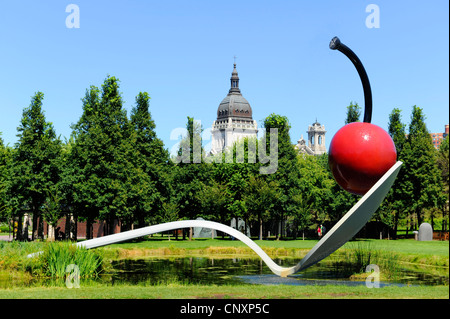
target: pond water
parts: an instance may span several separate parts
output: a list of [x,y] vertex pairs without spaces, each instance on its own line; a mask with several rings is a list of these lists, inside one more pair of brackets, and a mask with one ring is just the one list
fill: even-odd
[[[102,274],[94,281],[112,285],[116,284],[149,285],[177,283],[189,284],[222,285],[245,284],[282,285],[323,285],[327,284],[342,285],[365,285],[365,280],[350,280],[349,276],[355,271],[341,263],[337,264],[331,259],[326,259],[302,272],[283,278],[274,275],[261,259],[253,258],[218,258],[192,257],[162,258],[148,257],[148,258],[112,260],[111,265],[112,270]],[[449,285],[448,268],[436,268],[431,271],[425,272],[423,268],[407,269],[401,269],[394,280],[387,282],[381,282],[379,286],[390,285]],[[39,285],[49,286],[65,284],[64,279],[23,279],[0,278],[0,288],[19,287],[25,287]],[[299,259],[292,258],[274,259],[277,264],[286,267],[292,266],[298,263]]]
[[[318,284],[339,284],[350,285],[361,284],[365,285],[365,281],[349,280],[351,270],[347,267],[339,267],[331,261],[323,261],[303,271],[286,278],[280,278],[272,273],[262,260],[254,258],[226,258],[185,257],[181,258],[152,258],[115,260],[111,263],[115,271],[111,273],[102,275],[102,279],[113,284],[117,282],[124,282],[132,284],[143,283],[148,284],[169,283],[173,282],[191,284],[218,284],[216,285],[245,283],[254,284],[282,284],[295,285]],[[380,284],[421,285],[449,285],[448,269],[441,271],[437,271],[435,275],[425,274],[423,269],[399,270],[395,278],[390,282]],[[300,259],[288,258],[273,260],[278,264],[285,267],[293,266],[298,263]]]

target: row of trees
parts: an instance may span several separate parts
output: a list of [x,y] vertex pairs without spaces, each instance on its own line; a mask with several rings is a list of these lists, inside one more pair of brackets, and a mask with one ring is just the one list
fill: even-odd
[[[286,228],[295,237],[301,232],[315,229],[321,222],[335,223],[359,198],[340,189],[333,179],[328,167],[327,155],[309,156],[298,154],[291,144],[289,120],[285,117],[273,113],[265,119],[263,125],[267,133],[261,140],[243,139],[225,154],[212,158],[198,155],[199,144],[201,153],[201,126],[189,116],[186,126],[188,134],[181,140],[178,155],[172,159],[155,132],[155,124],[149,111],[149,94],[140,91],[128,119],[119,90],[119,81],[114,77],[108,76],[100,88],[91,85],[82,99],[83,112],[77,123],[73,124],[71,137],[63,142],[57,135],[51,123],[46,121],[42,107],[44,95],[40,91],[33,96],[29,107],[24,109],[18,132],[18,141],[13,147],[7,146],[0,140],[0,221],[17,221],[17,239],[21,240],[29,236],[21,231],[26,217],[31,215],[33,219],[32,239],[43,238],[42,220],[54,228],[61,217],[87,221],[87,238],[92,237],[90,225],[96,220],[105,220],[107,225],[106,233],[112,232],[115,220],[120,220],[124,229],[183,219],[203,218],[228,224],[232,218],[242,218],[262,238],[272,224],[282,223],[283,227],[274,227],[272,233],[281,236]],[[425,118],[422,110],[414,105],[408,135],[405,124],[401,124],[401,111],[395,108],[389,118],[389,132],[396,143],[399,159],[405,163],[391,192],[374,218],[393,227],[417,227],[427,214],[434,221],[448,219],[448,137],[438,153],[433,147],[424,122]],[[262,145],[268,151],[274,141],[278,141],[276,170],[271,174],[261,174],[261,168],[268,165],[266,153],[256,152]],[[348,108],[346,123],[359,120],[360,110],[358,105],[352,103]],[[233,158],[231,163],[224,158]]]
[[[18,131],[18,141],[13,148],[2,146],[3,159],[2,196],[2,219],[15,219],[18,223],[18,230],[22,229],[24,212],[29,212],[33,218],[32,240],[43,236],[42,220],[54,227],[64,214],[69,214],[73,218],[87,221],[88,238],[92,236],[90,224],[96,219],[105,220],[110,229],[115,219],[121,220],[123,224],[129,225],[135,221],[142,227],[149,212],[160,211],[163,203],[169,196],[168,180],[163,175],[167,169],[168,155],[161,140],[156,137],[155,126],[148,109],[150,98],[147,93],[139,93],[129,120],[124,109],[117,78],[108,76],[100,89],[94,86],[89,87],[82,101],[83,113],[78,122],[72,125],[72,133],[69,139],[63,142],[56,134],[51,123],[46,121],[42,107],[44,94],[38,91],[33,97],[30,106],[23,111],[23,116]],[[29,234],[17,233],[18,240]]]

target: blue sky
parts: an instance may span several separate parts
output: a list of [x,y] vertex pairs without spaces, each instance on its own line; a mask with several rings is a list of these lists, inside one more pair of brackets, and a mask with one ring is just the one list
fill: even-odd
[[[31,97],[37,90],[45,93],[44,108],[47,120],[52,122],[58,135],[69,137],[71,124],[77,122],[82,112],[81,99],[90,85],[100,86],[108,74],[120,79],[125,108],[130,112],[140,91],[147,91],[151,97],[150,110],[155,121],[157,134],[170,150],[177,142],[169,138],[172,130],[185,126],[188,115],[200,120],[205,130],[209,130],[215,118],[218,105],[228,92],[235,55],[242,93],[252,106],[254,118],[261,127],[263,118],[273,113],[287,116],[290,121],[292,142],[296,142],[316,119],[327,128],[327,148],[335,132],[345,124],[346,108],[352,100],[364,106],[363,90],[357,73],[351,62],[341,53],[328,48],[331,37],[337,36],[361,58],[369,77],[373,94],[373,123],[387,129],[388,117],[394,107],[402,109],[403,122],[409,123],[413,104],[424,109],[428,130],[441,133],[449,122],[449,7],[448,0],[418,1],[285,1],[244,0],[238,1],[197,0],[183,1],[105,1],[63,0],[53,1],[4,1],[0,3],[0,130],[4,143],[14,144],[23,109],[29,105]],[[66,5],[76,4],[80,11],[80,28],[66,28]],[[365,10],[370,3],[379,7],[380,28],[367,28],[366,19],[371,13]]]

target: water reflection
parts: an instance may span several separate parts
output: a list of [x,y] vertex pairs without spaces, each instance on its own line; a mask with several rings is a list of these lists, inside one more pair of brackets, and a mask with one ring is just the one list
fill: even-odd
[[[237,276],[240,275],[248,275],[271,274],[270,269],[259,259],[241,259],[236,258],[216,259],[200,257],[186,257],[184,258],[154,258],[117,260],[112,262],[112,266],[116,272],[102,276],[104,279],[108,278],[112,284],[117,281],[122,282],[127,282],[133,284],[144,282],[148,284],[154,284],[169,283],[173,282],[191,284],[218,284],[216,285],[243,283]],[[291,259],[290,261],[280,259],[275,261],[281,265],[289,266],[298,262],[298,260]]]
[[[112,285],[117,284],[148,285],[168,284],[172,283],[214,285],[257,284],[272,285],[276,284],[293,285],[303,285],[307,284],[320,285],[327,284],[352,285],[365,284],[365,281],[348,279],[353,272],[350,266],[327,259],[301,272],[286,278],[281,278],[273,274],[260,258],[221,258],[191,257],[161,258],[149,257],[136,259],[123,259],[111,261],[111,270],[94,279],[82,279],[83,287],[91,282]],[[435,268],[431,271],[422,268],[406,269],[401,269],[394,280],[380,285],[449,285],[448,268]],[[40,286],[65,286],[65,279],[34,278],[28,277],[26,278],[0,278],[0,288]],[[276,263],[286,268],[297,264],[300,259],[290,258],[275,259]]]
[[[103,276],[103,279],[113,284],[117,282],[126,282],[132,284],[143,283],[152,285],[176,282],[176,283],[217,285],[245,283],[256,284],[340,284],[357,284],[359,283],[348,279],[352,273],[349,267],[338,267],[332,262],[323,261],[302,272],[285,279],[275,276],[265,264],[259,259],[250,258],[220,259],[214,259],[202,257],[185,257],[183,258],[154,258],[117,260],[112,263],[115,272]],[[395,279],[389,284],[436,285],[449,285],[448,269],[436,274],[426,274],[419,269],[399,271]],[[297,264],[300,260],[292,258],[275,259],[276,264],[287,267]],[[364,284],[364,280],[358,284]]]

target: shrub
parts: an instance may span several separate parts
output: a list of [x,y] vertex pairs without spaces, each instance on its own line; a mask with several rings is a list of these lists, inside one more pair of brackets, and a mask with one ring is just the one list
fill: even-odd
[[66,267],[72,264],[78,266],[80,277],[91,277],[96,276],[103,270],[103,259],[102,255],[95,251],[91,251],[74,245],[70,242],[51,242],[46,245],[41,253],[28,266],[28,270],[32,272],[35,275],[42,276],[63,278],[66,274]]
[[396,279],[400,271],[400,259],[399,255],[392,251],[376,249],[371,245],[371,242],[360,241],[350,243],[349,248],[339,252],[344,256],[339,256],[336,261],[333,262],[333,266],[336,272],[348,275],[361,274],[366,272],[366,267],[371,264],[376,264],[380,269],[380,273],[382,273],[383,277],[387,279]]

